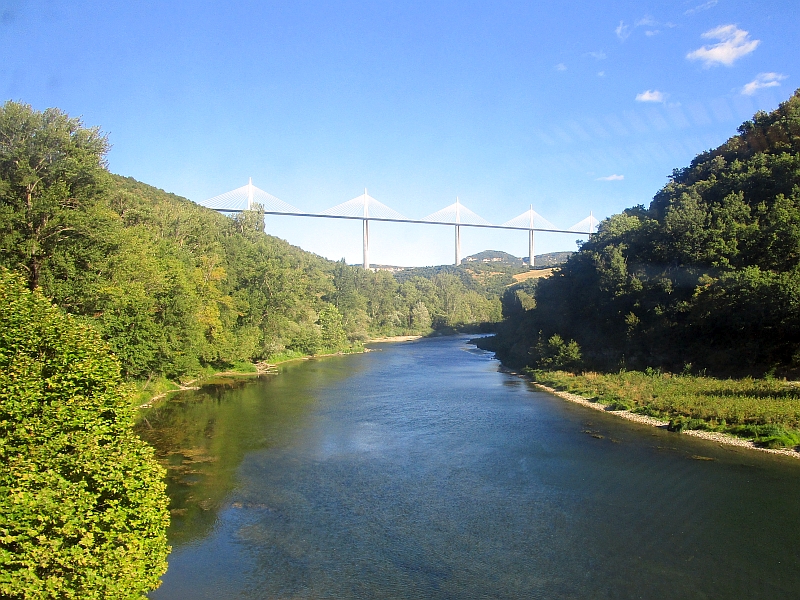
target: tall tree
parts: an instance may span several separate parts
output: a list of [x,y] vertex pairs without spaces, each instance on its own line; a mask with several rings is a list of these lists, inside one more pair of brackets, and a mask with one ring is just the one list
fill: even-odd
[[80,211],[89,207],[102,189],[102,182],[106,174],[104,156],[108,148],[107,138],[96,128],[84,128],[80,119],[70,117],[56,108],[41,112],[35,111],[29,105],[8,101],[0,109],[0,256],[5,264],[24,270],[31,290],[39,286],[43,268],[56,251],[64,251],[66,240],[82,236],[88,229],[90,220]]

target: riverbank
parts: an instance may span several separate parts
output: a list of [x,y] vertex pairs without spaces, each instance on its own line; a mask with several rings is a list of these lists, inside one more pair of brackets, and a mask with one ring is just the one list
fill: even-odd
[[611,374],[585,373],[580,375],[559,371],[542,371],[526,369],[523,374],[516,374],[530,379],[536,387],[569,401],[645,425],[662,428],[723,444],[792,457],[799,458],[800,432],[797,425],[800,420],[800,391],[796,383],[774,380],[717,380],[712,378],[654,372],[650,373],[626,372]]
[[392,336],[382,337],[370,339],[367,343],[389,343],[411,341],[419,339],[423,337],[422,335],[405,335],[401,336]]
[[610,417],[547,395],[533,402],[529,383],[500,373],[487,355],[464,345],[469,336],[370,345],[375,351],[365,355],[293,363],[282,375],[180,397],[153,410],[138,429],[166,466],[172,513],[169,542],[173,548],[168,571],[150,600],[186,600],[207,597],[259,600],[264,597],[397,598],[500,597],[511,600],[551,597],[762,598],[788,596],[800,586],[800,562],[789,549],[800,535],[800,462],[736,448],[732,451]]
[[[149,380],[139,385],[134,403],[138,409],[152,408],[153,404],[173,393],[200,389],[202,385],[213,383],[216,378],[249,378],[277,372],[276,367],[281,364],[290,362],[348,354],[357,354],[370,351],[363,344],[346,351],[310,355],[290,352],[274,357],[267,361],[262,361],[255,363],[242,363],[235,369],[205,373],[192,379],[178,382],[163,378],[153,381]],[[385,336],[367,340],[365,344],[376,343],[393,343],[411,341],[422,338],[422,335],[402,335],[400,336]]]

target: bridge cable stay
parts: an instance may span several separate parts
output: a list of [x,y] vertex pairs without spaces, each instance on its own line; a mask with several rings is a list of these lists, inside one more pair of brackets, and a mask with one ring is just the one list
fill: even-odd
[[370,196],[365,188],[364,194],[343,203],[322,211],[321,215],[328,216],[351,217],[361,217],[363,221],[363,265],[364,269],[369,269],[369,223],[370,217],[386,220],[407,221],[403,215]]
[[459,197],[455,203],[431,214],[423,218],[422,221],[440,224],[453,224],[455,227],[455,264],[459,265],[461,261],[460,229],[462,225],[487,226],[491,227],[490,223],[460,203]]
[[238,212],[244,210],[251,210],[255,204],[261,205],[267,213],[296,213],[301,212],[297,208],[260,189],[252,184],[252,177],[247,185],[211,198],[203,202],[202,206],[223,212]]
[[591,235],[597,231],[600,221],[593,216],[593,213],[590,212],[590,216],[580,221],[568,229],[568,231],[587,235]]
[[462,226],[484,228],[529,231],[529,268],[534,267],[534,232],[573,233],[591,236],[597,229],[599,222],[592,214],[566,230],[559,229],[531,208],[527,211],[500,225],[494,225],[461,204],[458,197],[455,203],[418,220],[406,218],[400,213],[371,197],[365,188],[364,194],[319,213],[306,213],[253,185],[251,177],[247,185],[219,195],[199,204],[222,213],[238,213],[260,204],[264,214],[270,214],[305,217],[361,220],[363,224],[363,265],[365,269],[370,268],[369,257],[369,221],[395,222],[440,225],[453,225],[455,229],[455,264],[461,264],[461,240],[460,231]]
[[533,270],[535,259],[534,232],[534,226],[537,225],[539,229],[543,228],[556,230],[556,226],[536,212],[530,204],[529,210],[506,222],[502,226],[511,227],[527,227],[529,235],[529,268]]

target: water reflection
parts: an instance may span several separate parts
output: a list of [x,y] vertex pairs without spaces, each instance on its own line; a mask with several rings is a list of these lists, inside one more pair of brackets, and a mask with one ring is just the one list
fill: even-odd
[[151,598],[467,598],[608,597],[721,598],[791,596],[800,586],[800,561],[795,542],[800,532],[800,463],[779,457],[764,456],[626,422],[546,395],[498,369],[485,353],[464,352],[465,338],[383,346],[380,352],[295,365],[276,377],[216,394],[209,391],[189,395],[163,408],[151,431],[165,460],[176,460],[170,486],[179,513],[170,535],[175,548],[163,586]]
[[[208,535],[217,519],[217,514],[236,485],[236,473],[245,455],[254,450],[285,445],[303,424],[303,417],[316,400],[316,390],[320,383],[320,372],[302,363],[281,365],[276,374],[262,376],[256,381],[245,379],[224,379],[195,391],[178,394],[147,412],[138,427],[139,434],[156,448],[158,457],[168,470],[167,489],[170,499],[171,524],[169,532],[170,543],[177,547]],[[328,367],[325,371],[324,382],[331,383],[346,375],[346,371]]]

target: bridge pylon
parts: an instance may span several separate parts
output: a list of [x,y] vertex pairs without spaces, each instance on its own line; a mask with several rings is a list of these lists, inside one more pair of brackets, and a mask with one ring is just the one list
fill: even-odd
[[322,212],[321,216],[352,218],[363,220],[362,232],[363,252],[363,269],[370,269],[369,254],[369,221],[373,219],[406,221],[404,216],[370,196],[365,188],[364,194]]
[[535,239],[534,237],[535,229],[556,229],[556,227],[533,209],[531,204],[529,210],[504,223],[503,226],[524,228],[528,228],[528,239],[529,268],[533,270],[535,259]]
[[458,196],[455,203],[418,220],[409,219],[370,196],[365,188],[364,193],[351,200],[317,213],[303,212],[253,185],[251,177],[246,185],[202,202],[202,206],[224,213],[239,213],[259,205],[265,215],[282,215],[298,217],[362,220],[363,268],[370,268],[369,251],[369,221],[438,225],[453,225],[455,232],[455,265],[461,264],[461,227],[469,227],[528,231],[529,268],[533,268],[535,259],[535,231],[565,234],[593,235],[597,230],[599,222],[592,214],[567,230],[559,229],[532,209],[532,204],[528,211],[500,225],[493,225],[461,204]]
[[461,238],[460,234],[462,225],[477,226],[487,226],[491,227],[490,223],[460,203],[460,199],[457,197],[456,202],[438,211],[433,213],[422,219],[422,222],[429,222],[437,224],[453,224],[455,227],[455,265],[458,266],[461,261]]

